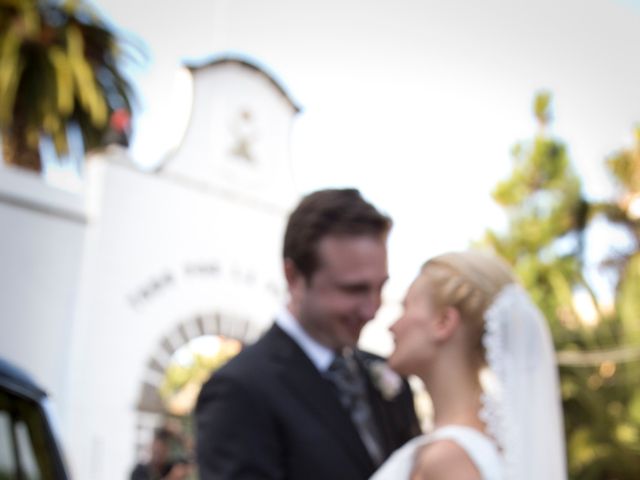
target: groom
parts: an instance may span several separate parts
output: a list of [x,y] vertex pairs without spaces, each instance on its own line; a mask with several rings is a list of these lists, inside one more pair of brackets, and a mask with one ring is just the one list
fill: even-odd
[[305,197],[290,215],[284,238],[284,271],[290,295],[290,302],[276,317],[275,323],[257,343],[247,348],[214,374],[202,389],[196,409],[197,451],[200,478],[204,480],[251,479],[325,480],[367,479],[392,452],[420,432],[408,384],[387,370],[380,358],[356,349],[362,327],[373,318],[381,303],[381,290],[388,277],[386,241],[392,221],[363,199],[355,188],[316,191]]

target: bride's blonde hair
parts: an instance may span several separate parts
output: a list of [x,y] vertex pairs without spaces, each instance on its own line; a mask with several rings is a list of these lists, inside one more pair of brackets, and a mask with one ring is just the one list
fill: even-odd
[[505,261],[488,251],[474,250],[445,253],[432,258],[423,265],[420,273],[426,278],[431,290],[431,300],[437,308],[441,308],[450,306],[457,309],[468,331],[469,348],[480,366],[485,363],[482,341],[484,330],[484,313],[504,286],[515,281],[512,270]]

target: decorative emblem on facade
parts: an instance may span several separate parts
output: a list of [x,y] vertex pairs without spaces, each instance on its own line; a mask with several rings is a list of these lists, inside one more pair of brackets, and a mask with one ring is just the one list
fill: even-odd
[[253,147],[258,137],[257,130],[253,114],[248,108],[242,108],[233,116],[229,127],[232,137],[232,146],[230,150],[232,157],[241,159],[249,163],[254,163],[257,161]]

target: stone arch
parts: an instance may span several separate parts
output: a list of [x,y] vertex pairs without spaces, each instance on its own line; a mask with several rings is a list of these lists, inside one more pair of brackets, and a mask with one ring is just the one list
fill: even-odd
[[164,335],[160,338],[145,364],[138,396],[135,404],[136,416],[136,449],[137,457],[141,458],[145,450],[152,440],[154,429],[164,421],[167,412],[163,401],[159,393],[159,387],[164,377],[165,372],[174,353],[180,348],[196,338],[206,335],[222,336],[240,341],[243,347],[254,342],[262,332],[262,329],[246,316],[215,311],[208,313],[195,315],[179,322]]

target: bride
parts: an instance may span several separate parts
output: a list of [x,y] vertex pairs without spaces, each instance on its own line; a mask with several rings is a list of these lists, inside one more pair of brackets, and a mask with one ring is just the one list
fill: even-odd
[[507,264],[490,253],[471,250],[440,255],[426,262],[407,294],[404,303],[404,314],[391,328],[397,346],[389,359],[390,366],[402,375],[417,375],[424,383],[432,399],[434,411],[434,431],[410,441],[392,455],[373,476],[371,480],[457,480],[518,480],[531,479],[566,480],[565,454],[558,380],[551,339],[545,320],[515,279]]

